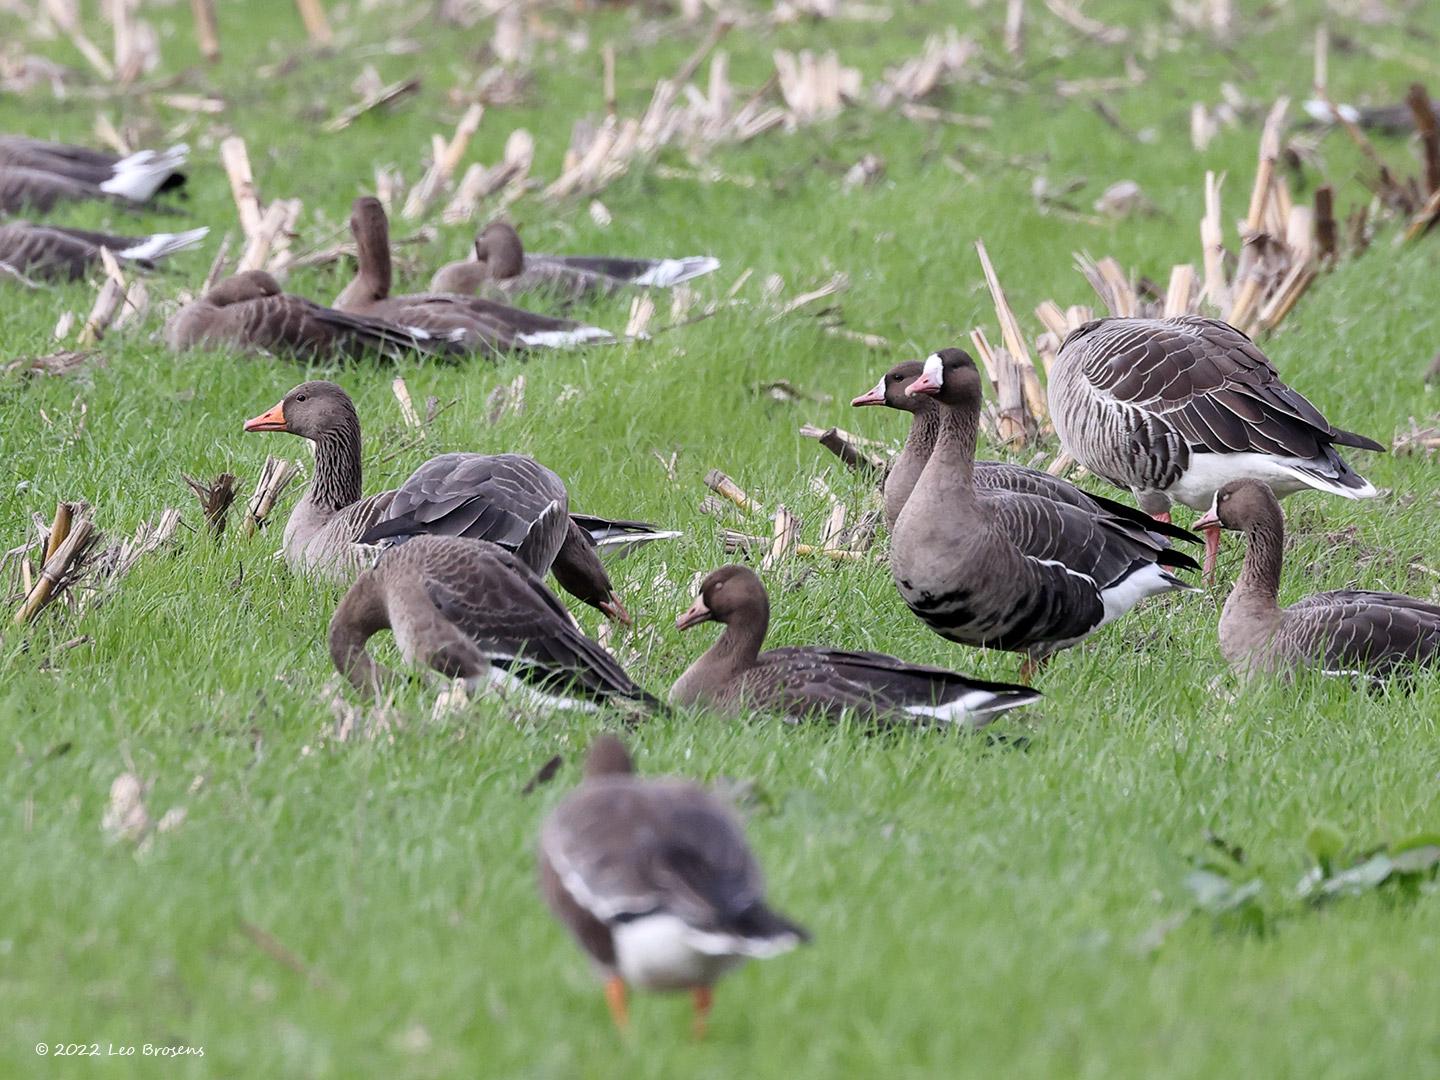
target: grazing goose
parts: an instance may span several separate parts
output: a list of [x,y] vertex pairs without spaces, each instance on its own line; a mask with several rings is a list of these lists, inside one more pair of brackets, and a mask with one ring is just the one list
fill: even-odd
[[926,359],[921,377],[907,387],[907,394],[933,394],[944,410],[935,448],[896,521],[890,548],[891,571],[904,601],[918,617],[940,636],[960,643],[1027,653],[1022,679],[1053,652],[1073,645],[1155,593],[1194,589],[1169,572],[1175,568],[1197,568],[1193,559],[1171,549],[1165,538],[1128,519],[1034,495],[979,489],[972,478],[981,404],[981,381],[972,359],[960,349],[947,349]]
[[567,301],[612,294],[633,287],[670,287],[717,270],[720,262],[709,256],[672,259],[637,259],[602,257],[541,255],[526,253],[516,230],[506,222],[491,222],[476,236],[474,258],[447,264],[434,274],[430,288],[443,292],[471,295],[491,287],[507,296],[532,291],[547,291]]
[[392,266],[386,214],[378,198],[364,197],[354,200],[350,222],[358,253],[356,276],[336,298],[335,305],[339,310],[383,317],[436,332],[461,333],[467,350],[493,356],[515,350],[564,347],[590,341],[614,341],[613,336],[601,329],[542,315],[481,298],[438,293],[391,296]]
[[398,488],[362,498],[361,427],[353,402],[341,387],[331,382],[313,381],[297,385],[275,407],[243,424],[246,432],[283,431],[315,443],[315,477],[286,523],[282,548],[291,568],[346,583],[375,556],[374,545],[387,541],[392,545],[426,534],[459,536],[492,542],[515,554],[537,575],[552,571],[563,588],[613,619],[629,624],[630,619],[598,557],[589,534],[569,518],[567,488],[554,472],[524,455],[444,454],[425,462]]
[[1343,590],[1314,594],[1286,608],[1280,607],[1277,599],[1283,561],[1284,519],[1278,500],[1268,485],[1250,479],[1229,482],[1218,491],[1211,509],[1201,520],[1207,525],[1244,532],[1248,543],[1242,572],[1223,608],[1219,629],[1220,650],[1235,671],[1243,676],[1276,675],[1287,677],[1299,669],[1314,668],[1328,675],[1358,676],[1380,681],[1410,666],[1440,664],[1440,605],[1403,595],[1357,590]]
[[[887,528],[893,533],[895,522],[932,453],[942,428],[943,408],[931,395],[906,393],[907,387],[922,375],[923,364],[909,360],[893,367],[872,390],[852,400],[852,406],[885,406],[912,414],[912,424],[901,453],[884,477],[884,510]],[[1201,540],[1190,532],[1167,523],[1153,521],[1140,510],[1091,493],[1047,472],[1005,462],[976,460],[973,471],[974,483],[978,489],[1035,495],[1091,511],[1122,518],[1174,540],[1197,543]]]
[[145,150],[126,157],[15,136],[0,136],[0,212],[17,213],[27,209],[42,213],[50,211],[58,202],[110,198],[143,204],[159,191],[181,186],[185,177],[177,171],[184,163],[189,149],[182,144],[160,152]]
[[242,351],[322,361],[359,358],[370,354],[393,358],[412,354],[453,355],[462,349],[452,335],[433,333],[421,327],[404,326],[383,319],[342,313],[282,291],[276,279],[262,271],[247,271],[223,280],[202,297],[183,306],[166,326],[166,341],[172,350],[226,346]]
[[77,229],[38,225],[23,221],[0,225],[0,263],[20,274],[53,281],[71,281],[83,279],[92,269],[101,266],[100,250],[107,247],[118,260],[150,270],[159,259],[197,245],[209,232],[204,227],[179,233],[160,233],[143,237],[126,237]]
[[605,650],[578,631],[565,608],[526,565],[510,552],[486,542],[451,536],[422,536],[382,552],[374,568],[362,571],[339,604],[329,625],[329,650],[335,666],[361,692],[375,692],[390,673],[375,663],[366,650],[368,640],[382,629],[391,629],[404,660],[415,666],[431,668],[449,678],[464,679],[470,691],[490,688],[540,708],[596,711],[605,704],[628,702],[651,708],[661,704],[637,685]]
[[539,847],[540,887],[547,904],[592,959],[605,981],[605,995],[615,1024],[622,1032],[628,1028],[627,987],[654,990],[689,990],[692,994],[697,1038],[703,1035],[712,1001],[712,986],[722,974],[749,958],[770,958],[809,940],[807,931],[766,906],[762,874],[733,813],[713,795],[691,782],[675,778],[644,779],[635,775],[629,754],[617,737],[602,734],[590,745],[582,784],[559,804],[542,825]]
[[748,707],[773,712],[798,720],[817,715],[837,720],[848,711],[881,724],[938,724],[978,730],[1004,711],[1038,700],[1039,692],[1015,685],[976,680],[944,669],[911,664],[891,656],[870,652],[852,652],[816,646],[779,648],[761,652],[769,622],[769,600],[760,578],[746,566],[726,565],[706,576],[696,602],[675,621],[681,631],[713,619],[726,628],[717,641],[678,678],[669,695],[672,705],[704,704],[737,716]]
[[[1218,320],[1189,315],[1165,319],[1109,318],[1086,323],[1067,336],[1052,367],[1048,389],[1051,417],[1063,447],[1082,466],[1134,495],[1145,512],[1168,519],[1169,508],[1176,501],[1196,510],[1207,509],[1219,488],[1232,479],[1251,478],[1266,481],[1280,498],[1308,487],[1354,499],[1373,497],[1377,490],[1348,466],[1334,448],[1338,445],[1384,451],[1376,441],[1334,427],[1309,401],[1283,383],[1270,361],[1245,334]],[[1205,575],[1212,579],[1219,542],[1219,528],[1206,530]]]

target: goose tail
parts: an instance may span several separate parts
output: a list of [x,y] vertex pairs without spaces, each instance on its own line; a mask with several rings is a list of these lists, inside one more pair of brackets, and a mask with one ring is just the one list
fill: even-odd
[[633,281],[635,285],[667,288],[714,272],[720,268],[719,260],[710,256],[692,256],[672,259],[661,259]]
[[188,152],[187,144],[178,144],[165,151],[144,150],[116,162],[111,178],[101,183],[101,191],[136,202],[145,202],[155,195],[172,175],[185,163]]
[[158,233],[147,237],[139,243],[118,252],[117,256],[123,259],[146,262],[151,262],[198,245],[209,232],[208,226],[177,233]]
[[517,334],[514,340],[523,347],[540,349],[553,348],[564,348],[588,343],[592,344],[599,343],[612,344],[617,340],[613,334],[601,328],[582,325],[571,329],[540,331]]

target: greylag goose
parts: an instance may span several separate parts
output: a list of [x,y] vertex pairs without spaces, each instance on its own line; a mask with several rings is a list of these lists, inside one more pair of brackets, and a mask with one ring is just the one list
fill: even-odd
[[[1048,396],[1053,425],[1065,450],[1080,464],[1120,488],[1131,491],[1144,511],[1167,520],[1173,502],[1204,511],[1219,488],[1232,479],[1251,478],[1266,481],[1280,498],[1308,487],[1352,499],[1374,497],[1376,489],[1347,465],[1334,448],[1338,445],[1380,451],[1385,448],[1369,438],[1333,427],[1309,401],[1283,383],[1270,361],[1247,336],[1222,321],[1190,315],[1164,319],[1110,318],[1087,322],[1066,337],[1050,373]],[[1206,530],[1205,575],[1212,579],[1219,542],[1219,529]]]
[[470,295],[490,287],[507,296],[532,291],[547,291],[567,301],[608,295],[634,287],[670,287],[718,270],[720,262],[709,255],[668,259],[640,259],[594,256],[561,256],[526,253],[516,230],[506,222],[491,222],[475,238],[474,258],[450,263],[438,270],[430,282],[432,290]]
[[629,702],[649,709],[661,704],[637,685],[605,650],[578,631],[565,608],[521,560],[495,545],[462,537],[424,535],[383,552],[373,568],[361,572],[338,606],[328,628],[329,650],[335,666],[361,692],[374,692],[389,675],[366,651],[367,640],[382,629],[391,629],[404,660],[465,681],[469,690],[491,689],[544,709],[598,710],[602,705]]
[[1411,666],[1440,664],[1440,605],[1399,594],[1343,589],[1311,595],[1284,609],[1277,602],[1283,560],[1284,519],[1278,500],[1268,484],[1249,479],[1228,482],[1217,493],[1203,524],[1244,532],[1248,544],[1243,569],[1224,606],[1219,626],[1220,650],[1235,671],[1243,676],[1272,675],[1287,677],[1308,667],[1329,675],[1357,676],[1380,681]]
[[565,347],[590,341],[613,341],[614,337],[602,329],[534,313],[486,299],[442,293],[428,293],[391,296],[392,266],[386,213],[378,199],[364,196],[353,201],[350,225],[357,247],[357,274],[336,298],[335,307],[343,311],[373,315],[438,332],[460,332],[468,350],[493,355],[515,350]]
[[100,250],[107,247],[118,260],[152,270],[156,261],[169,255],[196,246],[207,234],[209,229],[204,227],[179,233],[159,233],[142,237],[126,237],[77,229],[38,225],[23,221],[0,225],[0,264],[19,274],[47,280],[70,281],[82,279],[94,268],[101,266]]
[[416,353],[454,355],[463,349],[453,333],[434,333],[420,326],[404,326],[384,319],[343,313],[282,291],[277,281],[265,271],[247,271],[218,282],[207,294],[183,306],[166,326],[166,341],[172,350],[227,346],[242,351],[317,360],[356,359],[370,354],[393,358]]
[[59,202],[109,198],[143,204],[160,191],[183,185],[184,177],[179,171],[189,151],[182,143],[166,151],[143,151],[124,157],[101,152],[13,136],[0,136],[0,212],[17,213],[27,209],[45,213]]
[[931,630],[953,642],[1027,653],[1022,678],[1053,652],[1074,645],[1151,594],[1194,589],[1170,572],[1177,568],[1197,568],[1194,560],[1170,548],[1167,539],[1128,519],[1031,495],[979,489],[972,478],[981,404],[981,379],[972,359],[960,349],[948,349],[929,357],[907,394],[932,394],[945,409],[935,448],[896,521],[890,548],[891,573],[906,604]]
[[941,668],[917,665],[880,653],[846,651],[817,646],[784,647],[761,652],[769,622],[769,600],[761,580],[752,570],[732,563],[708,574],[693,605],[677,619],[676,628],[682,630],[713,620],[725,626],[718,640],[678,678],[670,693],[670,702],[677,705],[705,704],[736,716],[748,707],[777,713],[796,720],[818,715],[836,720],[848,712],[881,724],[942,724],[978,731],[1004,711],[1034,702],[1041,694],[1029,688],[974,679]]
[[583,782],[544,820],[539,841],[540,887],[548,906],[592,959],[605,980],[605,996],[617,1029],[628,1028],[627,988],[692,992],[696,1036],[703,1035],[712,1000],[712,987],[722,974],[749,958],[771,958],[809,940],[806,930],[766,906],[762,874],[733,813],[707,790],[680,778],[638,778],[625,746],[613,736],[600,735],[588,749]]
[[[901,454],[892,464],[884,479],[884,510],[887,528],[893,532],[895,522],[933,451],[942,426],[943,408],[931,395],[905,393],[909,385],[922,375],[923,365],[918,361],[906,361],[891,368],[874,388],[852,400],[852,406],[884,406],[912,414],[912,423]],[[977,460],[974,464],[974,483],[980,489],[1034,495],[1131,521],[1171,539],[1198,544],[1201,538],[1172,524],[1153,521],[1144,512],[1114,500],[1095,495],[1046,472],[1006,462]]]
[[631,619],[614,590],[589,534],[568,516],[568,493],[559,476],[527,456],[512,454],[490,455],[455,453],[436,456],[417,468],[401,487],[362,498],[361,427],[353,402],[341,387],[331,382],[311,381],[295,386],[276,406],[244,423],[245,432],[282,431],[310,440],[315,446],[315,478],[287,520],[281,548],[291,568],[346,583],[375,556],[374,546],[386,541],[391,545],[425,534],[459,536],[492,542],[516,554],[537,575],[552,571],[563,588],[613,619],[626,623]]

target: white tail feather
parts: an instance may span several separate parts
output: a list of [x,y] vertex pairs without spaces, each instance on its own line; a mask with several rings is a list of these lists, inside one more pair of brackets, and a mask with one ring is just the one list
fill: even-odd
[[208,226],[179,233],[159,233],[145,238],[142,242],[131,247],[115,253],[119,259],[148,260],[155,260],[195,246],[208,234]]
[[719,269],[720,261],[712,256],[694,256],[675,259],[663,259],[633,281],[634,285],[651,286],[665,288],[711,273]]
[[116,162],[111,179],[100,184],[101,190],[137,202],[147,201],[159,190],[169,176],[184,164],[188,153],[188,145],[178,144],[163,153],[146,149]]
[[544,331],[517,335],[515,340],[525,346],[539,348],[557,348],[589,342],[601,341],[614,342],[614,336],[609,332],[599,328],[587,326],[581,326],[571,330]]
[[1310,99],[1305,102],[1303,107],[1305,112],[1313,119],[1321,123],[1335,123],[1337,113],[1340,118],[1352,123],[1359,123],[1359,111],[1353,106],[1346,104],[1337,104],[1333,109],[1329,103],[1319,99]]

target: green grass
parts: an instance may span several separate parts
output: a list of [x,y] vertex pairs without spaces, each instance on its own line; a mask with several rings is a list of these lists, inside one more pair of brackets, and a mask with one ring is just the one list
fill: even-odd
[[[1314,910],[1294,899],[1311,824],[1331,821],[1359,848],[1440,826],[1440,682],[1371,697],[1328,682],[1234,692],[1214,640],[1221,591],[1150,605],[1050,665],[1042,705],[999,727],[1031,739],[1023,752],[933,732],[888,734],[691,714],[656,720],[633,737],[643,770],[751,781],[761,795],[748,821],[777,905],[814,930],[810,949],[741,971],[721,985],[710,1040],[690,1043],[682,1000],[641,999],[629,1043],[615,1037],[587,963],[535,898],[532,849],[539,818],[576,780],[576,760],[603,719],[514,717],[485,703],[436,723],[418,690],[400,695],[401,729],[376,742],[328,743],[323,634],[337,591],[293,578],[272,558],[276,537],[184,533],[175,553],[146,559],[103,605],[0,630],[0,711],[12,751],[0,772],[0,1074],[11,1076],[503,1077],[1440,1076],[1437,896],[1366,895]],[[1156,133],[1143,145],[1106,126],[1084,97],[1060,101],[1054,79],[1118,75],[1126,49],[1080,44],[1034,3],[1026,61],[1011,65],[997,43],[1003,4],[899,5],[892,21],[737,29],[727,42],[740,86],[763,80],[773,46],[833,47],[872,78],[950,23],[983,39],[999,79],[957,88],[942,105],[996,118],[991,132],[924,126],[861,107],[829,124],[716,152],[712,162],[756,187],[628,176],[600,195],[615,223],[601,230],[580,201],[550,207],[532,196],[511,211],[536,249],[719,255],[726,267],[701,290],[717,294],[746,266],[796,293],[846,269],[845,321],[896,343],[880,354],[829,336],[804,316],[767,324],[762,309],[739,309],[639,345],[512,363],[326,369],[355,395],[367,433],[367,490],[393,483],[440,450],[525,450],[566,476],[578,508],[675,524],[686,538],[618,565],[619,584],[642,629],[622,647],[638,680],[661,692],[712,635],[671,630],[696,574],[725,562],[713,520],[698,513],[703,473],[720,466],[768,505],[789,504],[815,535],[826,509],[807,484],[820,475],[858,512],[867,492],[796,430],[806,420],[899,440],[902,418],[845,406],[886,367],[994,324],[971,242],[982,235],[1028,331],[1037,301],[1091,302],[1069,253],[1110,254],[1162,281],[1172,262],[1196,260],[1204,169],[1229,172],[1227,222],[1243,214],[1257,139],[1255,123],[1223,132],[1203,155],[1189,147],[1188,108],[1232,79],[1259,102],[1307,92],[1316,3],[1273,5],[1226,54],[1194,34],[1149,50],[1161,5],[1095,0],[1088,13],[1134,27],[1147,83],[1107,98],[1127,126]],[[385,7],[344,24],[338,56],[306,56],[292,5],[269,0],[221,7],[225,63],[195,69],[185,5],[150,8],[179,91],[217,91],[230,108],[187,132],[196,159],[183,218],[76,207],[58,218],[138,231],[210,223],[212,241],[153,280],[147,323],[104,342],[105,363],[70,379],[0,380],[0,535],[10,547],[60,498],[90,500],[103,529],[123,534],[167,504],[199,517],[179,474],[254,477],[266,454],[304,455],[288,436],[243,436],[239,426],[309,373],[286,361],[165,352],[155,336],[179,289],[196,286],[235,212],[213,148],[228,130],[246,136],[263,197],[303,197],[302,246],[325,243],[383,162],[415,178],[431,131],[449,131],[460,112],[446,91],[482,70],[488,24],[460,33]],[[1266,348],[1290,381],[1342,425],[1379,438],[1437,410],[1420,377],[1440,335],[1436,240],[1397,250],[1383,232],[1369,253],[1321,280]],[[1356,455],[1385,496],[1364,504],[1294,498],[1285,596],[1353,584],[1433,594],[1440,519],[1432,459]],[[680,27],[647,45],[633,9],[545,13],[552,27],[590,30],[583,53],[543,43],[528,104],[488,110],[470,156],[493,163],[515,125],[537,134],[537,174],[554,176],[574,118],[598,111],[598,45],[616,41],[622,112],[635,113],[700,36]],[[1016,658],[944,645],[908,615],[881,564],[828,568],[792,590],[787,569],[771,575],[775,641],[867,647],[1006,679]],[[1396,100],[1417,76],[1440,88],[1419,6],[1398,26],[1332,21],[1334,33],[1365,46],[1331,56],[1335,94]],[[97,107],[157,143],[183,118],[139,92],[111,101],[0,98],[0,129],[86,141]],[[1138,179],[1161,213],[1101,227],[1038,214],[1020,154],[1055,184],[1083,175],[1082,206],[1113,180]],[[1266,930],[1191,910],[1183,877],[1212,851],[1207,831],[1243,848]],[[99,825],[112,779],[131,767],[151,783],[151,813],[183,805],[187,819],[143,852],[107,843]],[[47,352],[60,310],[89,311],[92,285],[5,295],[5,355]],[[424,73],[416,98],[330,137],[316,123],[347,102],[361,50],[387,80]],[[36,1042],[203,1045],[204,1059],[76,1061],[34,1056]],[[456,399],[423,446],[381,462],[404,435],[388,383],[398,372],[418,398]],[[1336,136],[1321,147],[1343,209],[1363,199],[1355,153]],[[527,411],[487,424],[486,394],[524,370]],[[751,388],[778,378],[834,396],[830,405],[777,404]],[[839,176],[866,151],[888,163],[880,185],[847,193]],[[447,227],[415,257],[427,269],[465,250],[467,229]],[[289,288],[329,299],[348,270],[296,273]],[[242,926],[260,927],[301,960],[310,978],[259,949]],[[556,782],[525,798],[519,788],[555,752],[567,760]],[[422,53],[382,51],[402,22]],[[586,310],[601,325],[623,326],[621,303]],[[979,176],[969,185],[942,163],[955,151]],[[672,483],[650,450],[679,455]],[[1228,545],[1221,580],[1233,578],[1241,552]],[[63,42],[35,46],[79,67]],[[255,73],[292,56],[285,76]]]

